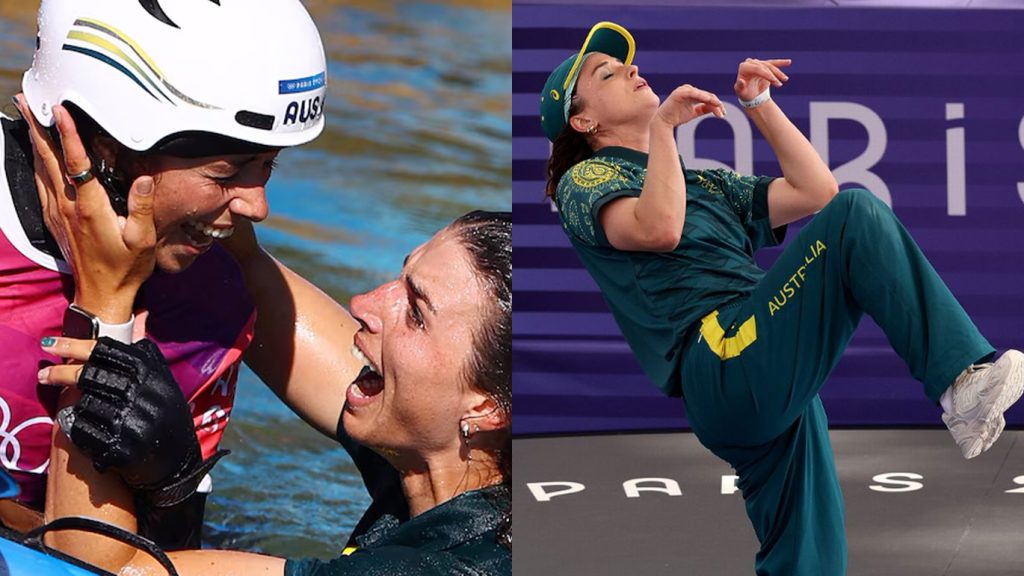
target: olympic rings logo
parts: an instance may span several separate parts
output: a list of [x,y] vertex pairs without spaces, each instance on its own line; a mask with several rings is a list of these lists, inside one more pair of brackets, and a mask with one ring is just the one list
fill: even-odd
[[223,426],[225,426],[228,418],[227,413],[220,405],[214,405],[202,414],[200,429],[210,433],[214,433]]
[[6,469],[13,469],[29,473],[40,474],[46,471],[50,462],[49,458],[38,467],[31,469],[25,469],[18,466],[21,455],[21,446],[17,436],[21,431],[30,426],[43,424],[47,426],[47,432],[52,428],[53,420],[45,416],[31,418],[19,424],[8,432],[8,427],[11,422],[11,411],[6,401],[0,396],[0,413],[2,413],[2,421],[0,421],[0,456],[0,462]]

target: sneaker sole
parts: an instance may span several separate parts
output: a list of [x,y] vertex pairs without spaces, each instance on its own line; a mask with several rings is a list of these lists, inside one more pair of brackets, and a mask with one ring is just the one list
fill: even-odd
[[992,409],[983,418],[986,422],[994,419],[995,416],[1002,414],[1020,398],[1024,392],[1024,353],[1014,350],[1008,350],[1003,357],[1009,356],[1012,363],[1005,380],[1006,385],[1004,385],[999,397],[993,404]]
[[999,437],[1005,426],[1005,420],[1001,413],[995,422],[986,423],[985,429],[981,432],[979,437],[966,452],[963,452],[964,458],[969,460],[988,450],[995,442]]
[[988,450],[998,439],[1005,426],[1005,420],[1002,416],[1005,411],[1020,399],[1024,390],[1024,353],[1014,350],[1010,350],[1003,354],[1010,357],[1012,364],[1006,378],[1007,383],[994,403],[992,409],[983,418],[985,428],[982,432],[980,438],[964,457],[970,459]]

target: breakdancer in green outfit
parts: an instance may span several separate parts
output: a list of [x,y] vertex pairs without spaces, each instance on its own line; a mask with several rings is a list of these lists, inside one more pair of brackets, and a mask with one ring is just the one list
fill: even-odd
[[[649,377],[669,396],[684,396],[693,431],[706,447],[733,466],[761,548],[756,558],[757,575],[845,575],[847,562],[843,503],[819,392],[865,312],[877,322],[931,399],[943,407],[942,417],[966,459],[991,447],[1006,424],[1002,413],[1020,397],[1024,384],[1024,355],[1012,349],[990,364],[995,354],[889,208],[864,189],[837,193],[837,183],[813,147],[771,98],[769,88],[783,85],[789,60],[746,60],[740,64],[734,90],[746,112],[774,150],[783,174],[781,178],[742,176],[726,170],[685,170],[677,152],[674,128],[706,113],[722,117],[726,110],[715,95],[688,85],[677,87],[662,104],[632,64],[635,46],[629,31],[607,21],[594,26],[581,49],[552,72],[541,95],[541,122],[554,147],[548,166],[547,194],[556,202],[566,234],[600,288],[625,337]],[[781,242],[787,223],[817,212],[767,273],[755,266],[754,250]]]

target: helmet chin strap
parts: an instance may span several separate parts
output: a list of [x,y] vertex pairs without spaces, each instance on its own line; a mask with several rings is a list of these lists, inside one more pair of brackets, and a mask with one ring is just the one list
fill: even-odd
[[98,163],[93,163],[97,168],[95,172],[96,177],[106,191],[111,203],[111,206],[118,215],[127,217],[128,213],[128,198],[130,186],[122,174],[115,171],[113,167],[108,165],[105,159],[101,158]]

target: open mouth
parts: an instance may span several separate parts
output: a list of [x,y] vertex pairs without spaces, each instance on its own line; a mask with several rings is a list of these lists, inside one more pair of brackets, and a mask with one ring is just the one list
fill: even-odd
[[353,344],[352,355],[364,363],[363,368],[347,389],[347,402],[349,406],[358,407],[367,405],[384,390],[384,380],[379,371],[358,347]]
[[215,239],[221,239],[230,237],[233,233],[233,227],[214,227],[201,222],[194,221],[190,221],[182,225],[190,244],[194,247],[201,249],[209,247]]

